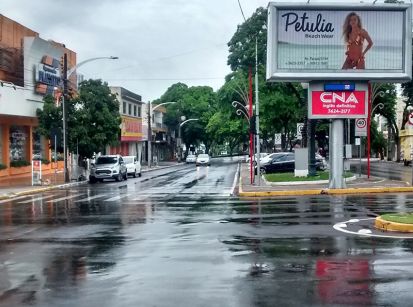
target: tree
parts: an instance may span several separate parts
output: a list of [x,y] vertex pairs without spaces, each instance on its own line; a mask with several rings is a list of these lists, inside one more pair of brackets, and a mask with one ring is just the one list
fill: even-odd
[[[100,80],[89,80],[81,83],[80,88],[79,95],[72,99],[67,99],[68,146],[69,150],[73,152],[79,151],[79,156],[90,158],[97,152],[104,152],[106,145],[116,145],[119,141],[119,135],[121,119],[119,113],[119,103],[114,95],[110,91],[108,85]],[[61,127],[62,119],[62,107],[57,107],[53,105],[53,99],[46,96],[44,100],[44,109],[37,109],[37,115],[39,119],[39,132],[46,137],[50,136],[52,128],[57,127]]]
[[[53,136],[53,132],[57,134],[61,134],[62,132],[63,121],[62,108],[57,106],[52,95],[46,95],[43,100],[43,109],[37,109],[36,114],[38,118],[39,126],[38,124],[37,132],[46,137],[51,139]],[[61,150],[62,144],[59,144],[59,150]]]

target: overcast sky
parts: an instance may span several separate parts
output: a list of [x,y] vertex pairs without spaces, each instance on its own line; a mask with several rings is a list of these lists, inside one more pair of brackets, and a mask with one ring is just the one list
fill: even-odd
[[[228,50],[227,43],[243,20],[237,0],[49,0],[0,0],[0,9],[2,14],[38,32],[43,39],[50,39],[63,43],[77,53],[78,63],[88,58],[102,56],[119,56],[119,60],[102,60],[86,64],[78,70],[88,78],[100,78],[115,86],[122,86],[142,96],[144,101],[158,99],[169,86],[177,82],[183,82],[189,85],[210,85],[216,90],[223,85],[225,76],[230,72],[227,62]],[[247,19],[260,6],[267,6],[269,0],[240,0]]]

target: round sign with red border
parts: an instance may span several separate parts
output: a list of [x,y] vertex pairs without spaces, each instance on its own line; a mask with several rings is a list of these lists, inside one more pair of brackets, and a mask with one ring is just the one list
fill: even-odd
[[367,123],[368,122],[364,119],[356,119],[356,124],[357,128],[361,129],[366,127]]

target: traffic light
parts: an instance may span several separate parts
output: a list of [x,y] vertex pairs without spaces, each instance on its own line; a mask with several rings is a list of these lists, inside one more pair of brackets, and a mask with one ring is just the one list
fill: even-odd
[[255,134],[256,134],[256,116],[252,116],[250,119],[249,125],[250,123],[249,131],[250,133]]

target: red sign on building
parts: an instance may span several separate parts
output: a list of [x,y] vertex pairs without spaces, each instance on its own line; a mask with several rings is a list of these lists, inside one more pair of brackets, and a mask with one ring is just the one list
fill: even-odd
[[367,102],[366,91],[337,91],[333,92],[319,91],[312,91],[311,93],[310,118],[355,118],[366,117],[367,107]]

